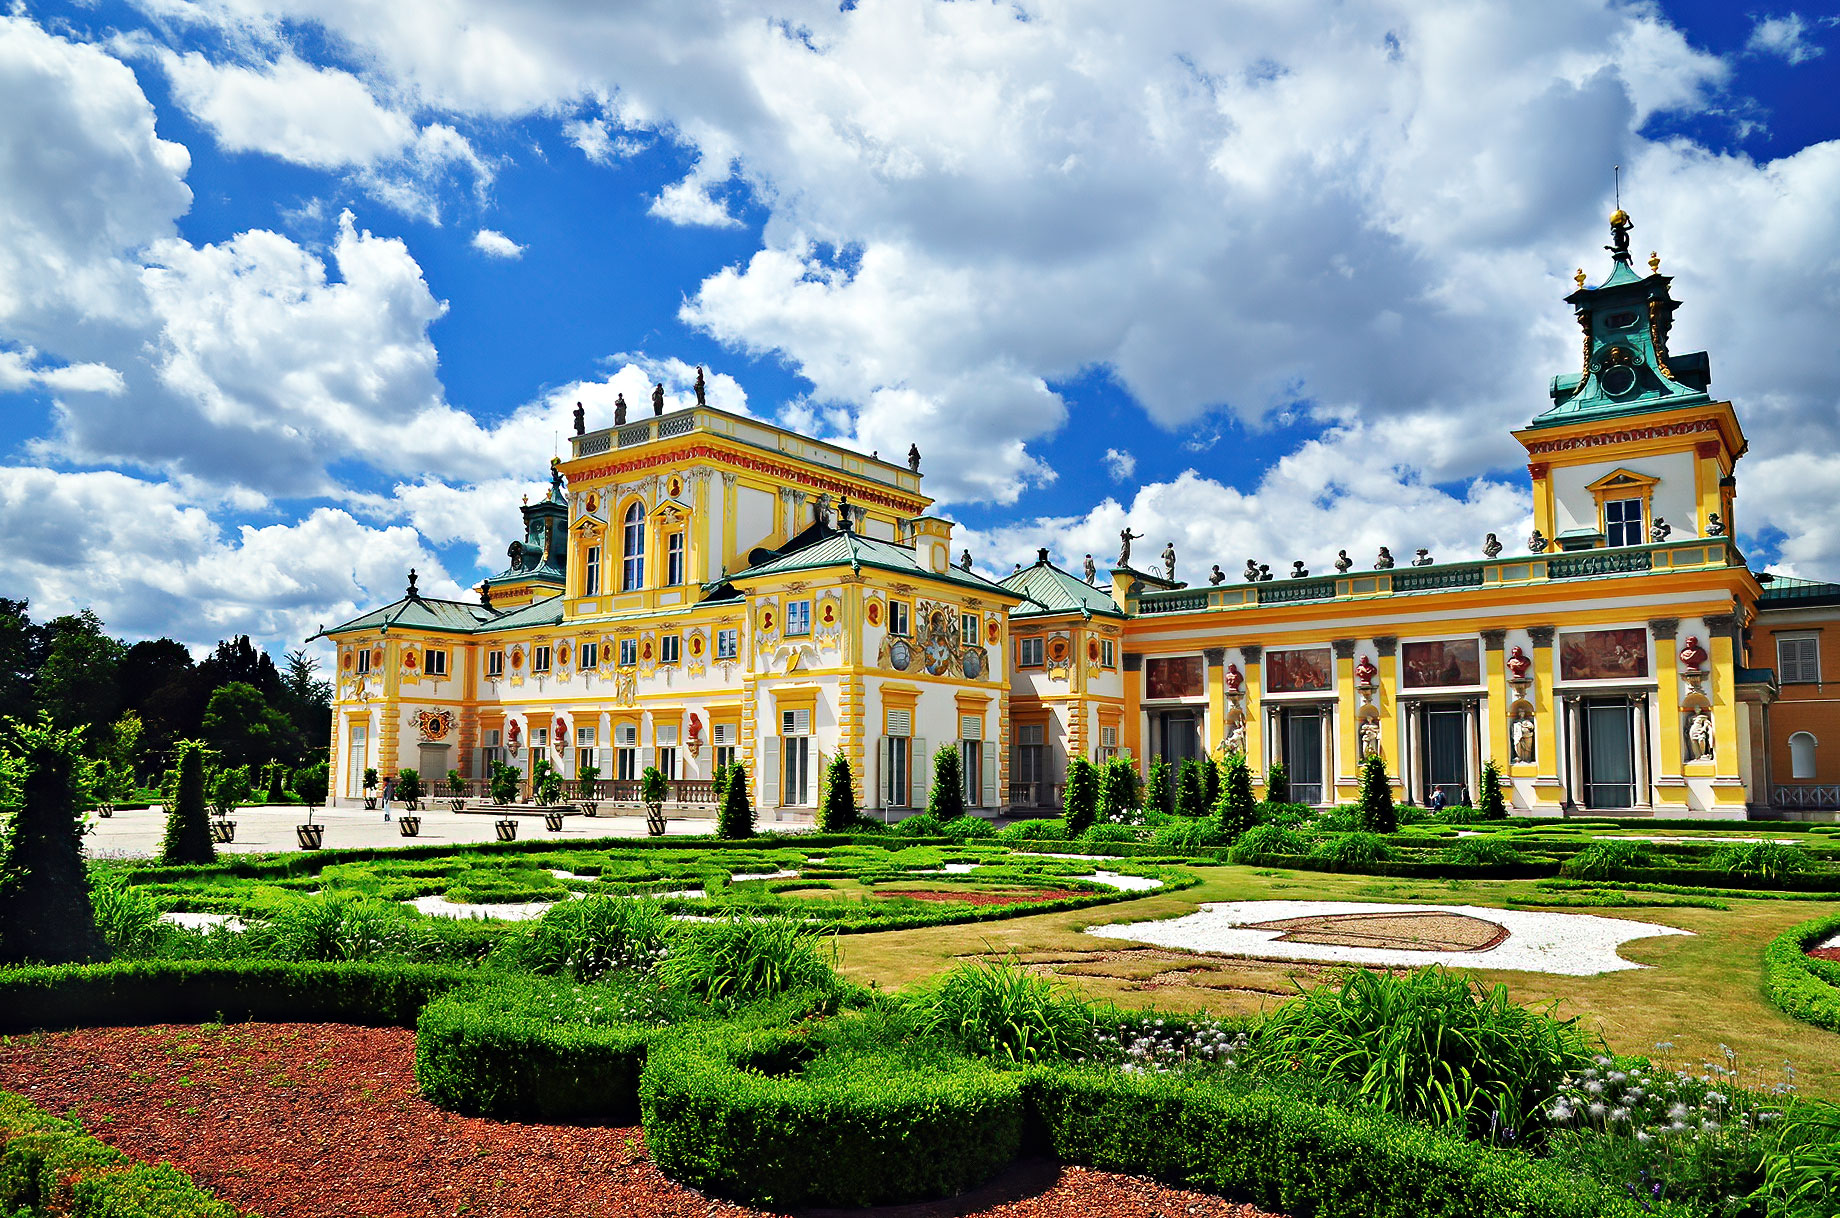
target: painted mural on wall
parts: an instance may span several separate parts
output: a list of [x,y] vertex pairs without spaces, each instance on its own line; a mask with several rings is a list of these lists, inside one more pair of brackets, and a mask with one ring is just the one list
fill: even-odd
[[961,636],[959,612],[952,606],[921,601],[914,606],[911,637],[885,635],[878,656],[880,666],[904,672],[921,671],[933,676],[960,676],[975,680],[988,676],[988,655],[973,639],[967,640]]
[[1560,677],[1566,681],[1581,681],[1640,678],[1648,676],[1647,634],[1642,628],[1564,633],[1560,637]]
[[1405,688],[1416,688],[1452,686],[1471,686],[1480,684],[1481,673],[1479,645],[1476,639],[1410,642],[1401,644],[1402,678]]
[[1265,662],[1266,690],[1271,693],[1317,692],[1331,690],[1333,683],[1333,663],[1331,649],[1319,648],[1267,651]]
[[1145,660],[1146,698],[1151,700],[1200,697],[1205,693],[1205,670],[1202,656],[1152,657]]

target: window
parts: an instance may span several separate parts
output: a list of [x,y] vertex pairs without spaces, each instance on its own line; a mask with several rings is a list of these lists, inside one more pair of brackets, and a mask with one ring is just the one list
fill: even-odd
[[631,667],[637,664],[637,640],[631,637],[619,639],[619,665],[623,667]]
[[622,591],[631,591],[643,587],[644,547],[644,521],[642,506],[635,501],[624,515],[623,541]]
[[664,635],[660,640],[660,662],[664,664],[674,664],[679,662],[681,649],[681,638],[678,634]]
[[892,709],[886,711],[887,736],[884,742],[884,758],[881,778],[883,806],[895,808],[908,806],[910,801],[912,752],[912,711],[906,708]]
[[738,759],[736,743],[738,732],[737,724],[713,724],[712,728],[713,764],[718,770],[732,764]]
[[1607,545],[1616,547],[1640,544],[1645,540],[1643,534],[1643,503],[1641,499],[1606,500],[1604,505]]
[[782,741],[783,757],[783,766],[781,778],[781,806],[803,806],[810,803],[810,736],[786,736]]
[[543,748],[548,746],[548,727],[538,727],[530,729],[530,743],[533,748]]
[[504,670],[504,652],[500,649],[486,652],[486,675],[490,678],[502,677]]
[[899,601],[890,601],[888,608],[888,628],[891,635],[904,637],[910,635],[910,611],[907,603]]
[[576,748],[581,749],[592,749],[596,744],[596,728],[592,726],[576,726]]
[[1105,668],[1112,668],[1116,666],[1115,642],[1111,640],[1102,640],[1101,645],[1101,665]]
[[1805,731],[1799,731],[1791,735],[1788,742],[1791,762],[1791,778],[1801,780],[1810,780],[1816,778],[1816,754],[1817,740],[1813,735]]
[[1821,680],[1819,666],[1818,637],[1778,637],[1777,642],[1778,664],[1778,675],[1781,683],[1817,683]]
[[1017,639],[1018,666],[1022,668],[1038,668],[1043,666],[1044,650],[1044,640],[1038,636]]
[[629,781],[638,779],[640,773],[637,744],[638,732],[637,725],[632,723],[623,723],[615,726],[616,761],[616,778]]
[[424,652],[424,675],[431,677],[447,677],[448,652],[444,650],[431,650]]
[[586,642],[579,645],[578,655],[579,667],[584,670],[598,668],[598,642]]
[[786,601],[785,610],[785,633],[789,636],[811,635],[811,602],[808,600]]
[[1035,789],[1029,793],[1033,798],[1028,801],[1031,806],[1041,806],[1040,801],[1045,793],[1039,787],[1046,782],[1045,763],[1045,724],[1019,724],[1017,728],[1016,744],[1014,752],[1012,782],[1028,784]]
[[551,647],[547,645],[539,645],[533,648],[533,673],[548,673],[551,669]]
[[588,596],[597,596],[600,590],[600,563],[601,553],[600,546],[589,546],[585,552],[583,595]]
[[675,746],[661,746],[655,749],[655,765],[667,781],[676,781],[678,777],[677,768],[677,750]]
[[684,563],[685,553],[683,532],[669,534],[667,541],[667,567],[665,584],[673,586],[683,584],[685,571]]
[[811,710],[801,708],[782,711],[782,734],[787,736],[800,735],[809,735],[811,730]]
[[1119,755],[1119,728],[1115,725],[1101,726],[1097,761],[1107,761]]
[[356,672],[361,675],[368,673],[371,668],[371,650],[366,647],[358,650],[356,660]]
[[717,630],[716,639],[716,660],[732,660],[736,658],[738,653],[738,631],[735,627]]
[[960,632],[963,645],[968,646],[976,646],[979,640],[979,615],[975,613],[965,613],[960,615]]

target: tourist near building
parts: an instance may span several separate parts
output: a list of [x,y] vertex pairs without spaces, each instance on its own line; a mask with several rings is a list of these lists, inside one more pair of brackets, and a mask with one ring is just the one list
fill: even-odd
[[1611,217],[1610,274],[1566,296],[1581,329],[1578,365],[1551,380],[1549,406],[1514,434],[1527,451],[1535,527],[1530,538],[1481,538],[1476,556],[1341,552],[1329,573],[1249,562],[1236,579],[1217,566],[1205,587],[1178,583],[1173,546],[1144,561],[1127,527],[1116,563],[1069,572],[1047,556],[996,581],[953,552],[952,523],[930,514],[916,449],[897,465],[704,404],[666,413],[660,386],[648,417],[588,431],[584,417],[501,571],[469,602],[432,600],[410,586],[403,599],[325,632],[338,650],[332,763],[337,797],[360,797],[365,768],[480,780],[495,759],[525,769],[540,755],[568,776],[590,761],[624,801],[643,767],[655,764],[674,784],[674,804],[709,806],[714,766],[744,763],[764,819],[810,811],[828,758],[849,757],[862,807],[895,815],[926,804],[933,751],[950,744],[961,753],[967,805],[989,812],[1057,807],[1069,757],[1245,755],[1259,783],[1280,760],[1300,802],[1352,801],[1363,757],[1380,753],[1406,800],[1478,800],[1484,762],[1495,761],[1518,812],[1738,817],[1772,804],[1771,774],[1797,773],[1778,684],[1781,656],[1757,631],[1758,617],[1793,581],[1758,582],[1737,545],[1735,466],[1748,447],[1732,404],[1711,396],[1708,355],[1671,351],[1672,285],[1651,254],[1646,275],[1632,265],[1627,214]]

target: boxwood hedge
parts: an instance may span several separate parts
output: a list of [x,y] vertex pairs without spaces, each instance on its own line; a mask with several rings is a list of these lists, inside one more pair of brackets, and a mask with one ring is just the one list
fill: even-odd
[[1763,993],[1771,1003],[1793,1017],[1834,1032],[1840,1032],[1840,965],[1810,957],[1805,953],[1810,946],[1840,931],[1840,913],[1798,924],[1773,940],[1763,952]]
[[0,1213],[21,1218],[238,1218],[238,1210],[198,1189],[189,1178],[169,1165],[141,1164],[83,1132],[76,1123],[54,1117],[14,1093],[0,1092]]

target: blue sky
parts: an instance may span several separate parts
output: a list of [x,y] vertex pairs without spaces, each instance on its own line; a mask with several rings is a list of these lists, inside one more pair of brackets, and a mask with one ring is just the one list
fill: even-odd
[[117,630],[205,643],[244,630],[277,647],[398,593],[411,563],[429,590],[456,595],[496,565],[576,399],[598,424],[655,378],[684,396],[695,364],[709,367],[715,402],[890,454],[920,443],[928,485],[985,569],[1001,573],[1045,544],[1066,562],[1108,554],[1124,524],[1177,544],[1185,576],[1393,547],[1457,558],[1528,530],[1524,459],[1506,431],[1536,413],[1576,345],[1563,298],[1574,266],[1599,274],[1615,162],[1642,249],[1658,249],[1684,303],[1675,345],[1711,350],[1715,390],[1737,402],[1753,447],[1740,472],[1739,534],[1755,561],[1840,578],[1840,507],[1798,492],[1840,476],[1840,372],[1833,367],[1840,194],[1839,26],[1832,8],[1608,3],[1251,5],[897,2],[618,6],[299,0],[137,0],[133,3],[16,4],[1,24],[0,207],[0,587],[47,615],[92,603]]

